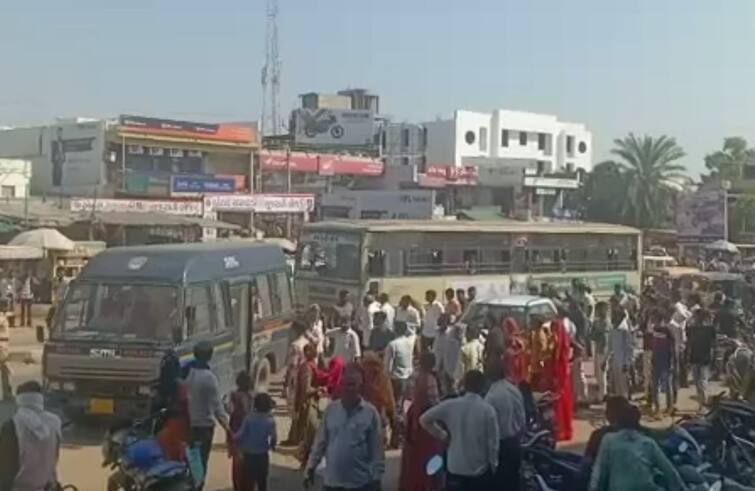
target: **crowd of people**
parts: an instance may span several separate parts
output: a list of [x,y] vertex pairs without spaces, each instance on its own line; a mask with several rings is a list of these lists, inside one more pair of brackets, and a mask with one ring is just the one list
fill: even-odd
[[[286,440],[278,443],[271,396],[263,392],[252,393],[249,373],[239,373],[236,388],[224,401],[211,367],[212,345],[203,341],[195,346],[193,363],[183,369],[175,355],[163,358],[155,404],[165,411],[156,437],[169,458],[181,459],[187,448],[196,449],[206,470],[217,424],[226,432],[234,491],[266,490],[270,464],[269,453],[279,447],[294,448],[308,487],[324,461],[323,481],[325,491],[377,491],[381,486],[387,448],[402,449],[399,491],[419,491],[504,489],[520,481],[521,441],[532,418],[534,392],[552,394],[554,435],[557,441],[572,440],[574,413],[581,405],[607,401],[609,425],[591,437],[586,456],[593,466],[591,489],[631,489],[639,475],[626,476],[616,455],[632,455],[676,479],[663,458],[638,432],[639,410],[629,403],[639,387],[650,411],[660,411],[660,393],[665,393],[665,410],[674,412],[679,387],[685,386],[691,373],[700,405],[704,405],[717,331],[736,336],[737,316],[730,299],[718,293],[707,306],[698,295],[666,297],[649,288],[640,296],[618,284],[607,301],[596,301],[587,285],[576,279],[565,292],[546,285],[530,292],[552,300],[554,317],[528,316],[523,327],[513,315],[487,316],[483,329],[459,321],[477,300],[475,287],[464,290],[426,291],[423,305],[405,294],[394,307],[388,294],[366,295],[358,307],[345,290],[330,311],[313,304],[293,325],[283,392],[292,424]],[[584,361],[593,362],[596,384],[587,385],[583,371]],[[444,455],[446,463],[439,472],[427,472],[427,462]],[[51,419],[43,428],[52,440],[59,439],[59,429]],[[28,395],[30,411],[34,411],[36,395]],[[35,421],[47,421],[41,412]]]

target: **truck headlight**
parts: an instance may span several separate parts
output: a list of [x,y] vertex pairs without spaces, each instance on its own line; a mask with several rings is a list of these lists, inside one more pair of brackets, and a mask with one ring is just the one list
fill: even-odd
[[61,388],[60,382],[54,381],[49,381],[47,385],[48,389],[51,390],[55,391],[59,391]]
[[62,390],[68,392],[75,392],[76,390],[76,384],[73,382],[68,381],[70,382],[63,382],[62,386]]

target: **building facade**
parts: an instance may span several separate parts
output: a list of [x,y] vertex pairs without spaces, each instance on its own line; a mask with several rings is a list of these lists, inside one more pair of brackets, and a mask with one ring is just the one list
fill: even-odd
[[21,198],[25,197],[29,186],[31,171],[31,161],[22,159],[4,159],[0,158],[0,198],[6,199]]
[[422,123],[427,131],[427,162],[449,164],[459,167],[465,166],[467,158],[498,158],[504,166],[506,159],[534,161],[540,170],[547,173],[566,171],[573,172],[580,168],[589,171],[592,167],[592,134],[584,124],[560,122],[556,116],[517,111],[497,110],[487,113],[457,110],[451,119],[433,121]]
[[386,122],[381,128],[380,138],[381,146],[381,155],[384,161],[387,166],[395,166],[399,165],[408,166],[416,166],[418,170],[423,171],[426,165],[426,154],[427,133],[422,125],[407,123],[396,123]]

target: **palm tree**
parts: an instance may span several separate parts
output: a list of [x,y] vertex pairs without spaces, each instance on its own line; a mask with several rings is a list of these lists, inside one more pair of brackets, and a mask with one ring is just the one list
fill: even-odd
[[684,157],[685,153],[674,138],[663,135],[657,138],[648,136],[638,137],[631,133],[626,138],[614,140],[615,148],[610,152],[622,160],[618,163],[624,170],[628,184],[624,206],[624,215],[637,227],[650,227],[659,226],[668,213],[669,190],[688,178],[683,173],[685,167],[675,162]]
[[747,148],[747,141],[741,137],[730,137],[724,139],[723,149],[716,152],[705,157],[705,163],[707,168],[712,171],[717,171],[721,178],[730,179],[741,179],[744,174],[744,170],[745,166],[755,166],[755,149]]
[[590,173],[585,176],[581,189],[581,201],[584,207],[583,211],[585,218],[591,221],[615,223],[624,223],[623,209],[627,187],[626,177],[623,168],[618,163],[608,160],[595,165]]

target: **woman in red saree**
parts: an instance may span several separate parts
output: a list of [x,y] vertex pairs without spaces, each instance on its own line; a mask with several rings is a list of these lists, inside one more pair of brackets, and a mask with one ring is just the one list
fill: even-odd
[[399,491],[436,491],[444,489],[444,476],[427,476],[425,470],[428,460],[435,455],[443,455],[444,445],[424,430],[419,423],[419,418],[426,410],[439,402],[439,396],[438,381],[433,371],[435,364],[435,356],[429,352],[422,355],[417,376],[414,381],[414,387],[411,405],[406,416],[405,440],[401,458]]
[[334,357],[329,362],[327,375],[326,390],[328,395],[331,400],[340,399],[341,381],[345,367],[344,361],[342,357]]
[[253,399],[251,393],[251,377],[245,370],[236,377],[236,390],[230,393],[228,402],[229,406],[231,434],[227,438],[227,446],[229,455],[232,460],[232,481],[234,491],[248,491],[254,489],[248,478],[248,474],[243,465],[243,456],[237,449],[233,440],[232,435],[239,431],[244,420],[251,410]]
[[520,329],[515,319],[508,317],[504,319],[502,328],[504,332],[505,346],[505,350],[503,356],[503,362],[507,376],[511,382],[517,385],[528,379],[528,368],[526,352],[525,350],[526,346]]
[[553,359],[552,381],[553,385],[551,390],[558,397],[554,403],[554,409],[556,424],[556,441],[570,441],[573,436],[573,426],[574,406],[571,377],[571,341],[566,328],[563,317],[559,316],[551,321],[551,328],[555,341],[555,348]]

